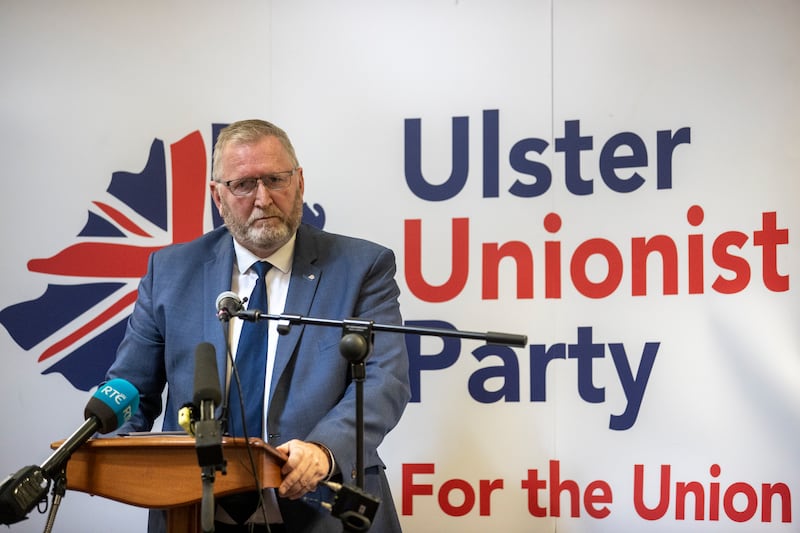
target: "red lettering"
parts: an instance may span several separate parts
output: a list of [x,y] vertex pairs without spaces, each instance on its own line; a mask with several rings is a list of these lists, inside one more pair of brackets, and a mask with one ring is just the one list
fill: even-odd
[[686,498],[690,494],[694,495],[695,509],[694,520],[704,520],[704,489],[701,483],[697,482],[680,482],[676,484],[676,519],[681,520],[685,519]]
[[502,489],[504,487],[504,483],[502,479],[498,479],[494,480],[480,480],[480,488],[479,492],[480,496],[480,504],[479,514],[482,516],[489,516],[491,513],[491,494],[496,490]]
[[[580,244],[573,254],[571,262],[571,274],[574,286],[582,294],[590,298],[604,298],[613,293],[618,287],[622,277],[623,263],[621,254],[613,243],[605,239],[596,238],[588,240]],[[592,255],[601,255],[606,259],[608,270],[604,280],[596,282],[591,281],[586,274],[586,264]]]
[[[556,299],[561,298],[561,243],[558,241],[545,241],[545,298],[552,299]],[[556,213],[549,213],[544,220],[544,227],[546,231],[554,234],[560,230],[562,223],[561,219]]]
[[792,515],[791,494],[789,488],[785,483],[767,484],[762,484],[762,513],[761,518],[762,522],[772,522],[772,497],[778,495],[781,499],[781,521],[785,523],[792,523]]
[[[688,271],[689,275],[688,288],[689,294],[702,294],[704,291],[704,279],[703,234],[694,234],[688,236]],[[700,206],[695,205],[689,208],[687,215],[687,219],[690,224],[695,227],[700,225],[704,218],[704,212]]]
[[[472,484],[466,480],[458,478],[454,478],[444,481],[436,492],[437,503],[442,511],[449,516],[458,517],[466,515],[475,508],[476,498],[479,502],[479,512],[481,516],[489,516],[491,512],[491,497],[493,492],[503,488],[504,484],[502,479],[489,480],[483,479],[479,481],[477,493]],[[401,509],[402,515],[413,515],[413,496],[432,496],[434,492],[434,485],[429,483],[422,484],[415,482],[414,475],[419,474],[433,474],[435,470],[433,463],[423,463],[419,464],[404,464],[402,470],[402,500]]]
[[737,293],[745,289],[750,281],[750,268],[748,263],[744,258],[730,254],[727,249],[731,246],[735,246],[740,249],[746,242],[748,238],[746,234],[739,232],[730,231],[721,234],[714,242],[712,249],[712,254],[715,264],[724,269],[732,271],[735,275],[733,279],[727,279],[719,275],[712,285],[713,289],[722,294],[730,294]]
[[534,297],[533,280],[533,256],[530,249],[526,244],[519,241],[511,241],[500,245],[493,243],[487,243],[483,245],[483,270],[482,299],[487,300],[499,299],[499,272],[501,259],[511,258],[515,261],[517,274],[516,276],[517,286],[516,299],[530,299]]
[[413,481],[416,474],[434,474],[434,463],[411,463],[402,465],[402,498],[401,511],[403,515],[413,515],[413,497],[417,495],[433,495],[433,484],[418,484]]
[[[719,521],[719,483],[717,482],[710,483],[709,506],[709,519],[713,521]],[[709,469],[711,477],[718,478],[721,472],[721,468],[717,464],[713,464]]]
[[468,278],[469,266],[469,219],[465,218],[452,219],[451,270],[450,276],[446,282],[440,285],[432,285],[425,281],[422,272],[422,253],[421,220],[405,220],[405,272],[406,280],[409,290],[417,297],[424,301],[436,303],[452,300],[464,289]]
[[588,484],[584,494],[584,506],[589,516],[599,519],[609,516],[610,510],[608,506],[604,505],[598,508],[597,505],[602,504],[608,504],[612,503],[612,493],[610,485],[606,481],[596,480]]
[[[466,480],[460,479],[451,479],[443,483],[438,493],[438,501],[441,509],[450,516],[464,516],[474,507],[475,501],[475,493],[471,486]],[[459,505],[453,505],[450,500],[450,494],[454,491],[460,491],[463,495],[463,502]]]
[[[625,264],[622,252],[613,241],[602,238],[591,238],[579,243],[569,257],[569,274],[572,285],[579,294],[594,299],[606,298],[618,291],[626,265],[630,269],[631,296],[647,296],[649,284],[655,286],[655,281],[647,282],[652,270],[648,266],[658,267],[656,256],[660,257],[662,295],[678,295],[682,261],[676,241],[668,235],[660,234],[650,237],[634,237],[630,238],[629,265]],[[562,243],[557,240],[545,240],[542,269],[538,269],[533,247],[519,239],[506,242],[487,242],[482,244],[480,261],[481,297],[485,300],[500,299],[500,279],[516,284],[512,289],[517,300],[534,299],[536,271],[543,273],[544,296],[548,299],[562,299],[562,279],[563,273]],[[469,218],[456,218],[451,221],[449,268],[446,280],[440,284],[429,282],[423,272],[422,222],[418,219],[405,220],[405,276],[409,291],[422,301],[438,303],[453,300],[464,291],[470,276]],[[721,294],[742,293],[750,284],[753,266],[747,258],[745,247],[749,239],[748,234],[740,231],[725,231],[714,237],[710,256],[712,265],[733,275],[714,274],[710,288]],[[762,228],[753,232],[753,246],[761,247],[763,284],[769,291],[782,292],[789,290],[789,276],[780,274],[778,268],[778,246],[789,244],[788,228],[777,228],[776,212],[764,212],[762,216]],[[688,294],[703,294],[706,290],[705,248],[706,236],[702,233],[687,234],[685,263]],[[702,226],[705,216],[702,206],[694,205],[686,211],[686,220],[692,228]],[[544,230],[550,234],[559,233],[563,220],[555,213],[548,213],[543,220]],[[443,237],[434,231],[427,248],[438,252]],[[599,256],[598,261],[605,260],[606,272],[597,275],[594,256]],[[501,276],[501,266],[514,269],[515,276]],[[435,272],[439,270],[435,261],[427,266]],[[507,260],[513,261],[513,267],[506,267]]]
[[655,507],[651,508],[647,507],[643,500],[644,496],[644,466],[638,463],[634,468],[634,507],[638,515],[647,520],[658,520],[664,516],[669,506],[670,498],[670,465],[661,465],[661,475],[659,491],[659,500]]
[[663,295],[678,294],[678,254],[676,244],[670,237],[663,235],[658,235],[649,239],[641,238],[634,238],[631,242],[631,280],[633,296],[643,296],[647,294],[647,262],[650,254],[656,252],[662,257],[662,277]]
[[[752,520],[758,511],[759,501],[759,494],[754,486],[742,481],[732,482],[724,491],[720,502],[721,487],[719,481],[711,481],[708,485],[708,497],[706,501],[706,487],[699,481],[675,482],[675,520],[685,520],[687,516],[687,500],[691,495],[694,505],[694,521],[701,521],[705,519],[705,511],[707,507],[709,520],[718,521],[720,517],[720,507],[728,519],[735,522],[746,522]],[[634,506],[637,513],[643,518],[650,520],[657,520],[664,517],[670,504],[670,465],[661,465],[660,494],[658,504],[653,508],[648,508],[643,501],[644,485],[643,465],[636,465],[634,471]],[[771,522],[773,518],[772,498],[778,495],[781,505],[781,522],[791,522],[791,494],[788,487],[782,483],[761,485],[761,504],[761,522]],[[722,472],[720,466],[715,464],[710,467],[709,471],[712,478],[718,478]]]
[[[560,480],[560,462],[552,459],[549,463],[549,475],[550,485],[549,494],[550,516],[557,517],[561,516],[561,495],[566,491],[570,499],[570,517],[580,517],[580,508],[581,496],[579,484],[573,480]],[[588,484],[583,494],[583,506],[591,517],[601,519],[606,517],[611,513],[608,506],[612,501],[612,489],[606,481],[596,480]],[[547,489],[547,480],[541,480],[538,476],[538,471],[528,469],[527,478],[521,481],[521,488],[528,490],[528,512],[533,516],[542,518],[548,516],[548,508],[539,504],[539,492]]]
[[551,486],[550,491],[550,495],[551,515],[555,517],[561,516],[560,501],[561,493],[566,490],[570,496],[570,516],[575,517],[579,516],[580,491],[576,482],[571,480],[560,481],[560,465],[559,461],[550,461],[550,470],[549,474]]
[[[753,487],[746,483],[740,482],[735,482],[725,492],[723,505],[726,515],[734,521],[739,522],[744,522],[749,520],[755,515],[758,504],[758,498]],[[739,494],[745,495],[746,503],[744,510],[738,511],[734,505],[734,498]]]
[[521,488],[528,490],[528,511],[532,516],[540,518],[547,516],[547,508],[540,505],[538,501],[538,492],[546,488],[547,484],[546,480],[540,480],[538,477],[538,469],[527,469],[527,478],[521,481]]
[[776,292],[784,292],[789,290],[789,275],[779,275],[777,267],[777,244],[789,244],[789,233],[787,228],[777,229],[776,212],[764,212],[762,215],[762,229],[753,233],[754,241],[754,245],[762,247],[762,264],[763,270],[762,275],[765,286],[770,290]]

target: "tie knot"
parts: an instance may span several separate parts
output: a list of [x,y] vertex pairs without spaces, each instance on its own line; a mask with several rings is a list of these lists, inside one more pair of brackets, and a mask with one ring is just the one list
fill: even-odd
[[269,263],[264,261],[256,261],[251,267],[259,276],[259,277],[263,279],[265,275],[269,270],[273,266]]

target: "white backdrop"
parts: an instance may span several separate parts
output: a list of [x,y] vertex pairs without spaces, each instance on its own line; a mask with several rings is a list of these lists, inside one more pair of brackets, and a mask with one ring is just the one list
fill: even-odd
[[[800,432],[800,309],[794,284],[800,265],[794,234],[799,223],[797,186],[800,71],[797,54],[800,7],[796,2],[474,1],[422,2],[282,2],[101,4],[94,2],[5,2],[0,7],[0,110],[6,193],[3,214],[0,308],[39,298],[49,284],[85,281],[30,272],[29,259],[50,257],[76,241],[93,201],[104,200],[112,171],[141,172],[153,138],[170,145],[199,130],[210,154],[211,124],[259,116],[281,124],[293,138],[306,175],[306,202],[324,207],[327,230],[363,236],[396,250],[406,321],[445,321],[462,330],[525,333],[529,347],[487,350],[476,340],[444,345],[432,337],[410,342],[419,394],[382,448],[405,531],[796,531],[800,470],[795,448]],[[12,422],[1,437],[0,473],[45,460],[49,444],[78,427],[87,395],[37,361],[42,347],[24,350],[1,328],[3,418]],[[144,511],[70,492],[59,511],[57,531],[144,531]],[[649,256],[645,294],[634,296],[634,241],[674,241],[676,286],[665,292],[659,254]],[[408,184],[405,161],[417,150],[426,187]],[[467,276],[433,303],[421,284],[444,285],[455,272]],[[453,122],[468,123],[468,144],[453,155]],[[469,165],[463,189],[447,183],[455,160]],[[45,519],[36,513],[12,531],[40,531]],[[718,276],[739,282],[730,295],[713,288]],[[421,189],[449,190],[448,199],[428,201]],[[634,191],[616,192],[636,174],[644,180]],[[493,267],[492,249],[517,253]],[[416,148],[404,134],[417,123],[421,139]],[[679,494],[686,487],[702,490],[701,503]],[[454,221],[469,233],[454,245]]]

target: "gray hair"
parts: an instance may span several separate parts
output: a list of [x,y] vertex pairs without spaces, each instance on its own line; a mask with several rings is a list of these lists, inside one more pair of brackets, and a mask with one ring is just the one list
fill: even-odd
[[279,127],[267,121],[256,119],[236,121],[222,129],[219,134],[214,148],[212,166],[212,179],[220,181],[222,151],[230,144],[248,144],[256,142],[265,137],[273,137],[277,138],[289,155],[294,167],[298,167],[298,162],[293,145],[285,131]]

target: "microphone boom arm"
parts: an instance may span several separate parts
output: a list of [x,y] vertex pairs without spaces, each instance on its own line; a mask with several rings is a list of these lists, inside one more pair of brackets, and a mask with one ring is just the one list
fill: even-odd
[[342,328],[354,321],[369,323],[371,330],[378,331],[444,337],[454,337],[466,339],[481,340],[489,344],[495,344],[519,347],[525,347],[527,343],[527,336],[516,334],[497,332],[478,332],[453,329],[384,324],[375,323],[368,320],[351,319],[345,320],[327,319],[308,317],[295,314],[273,314],[263,313],[258,310],[244,310],[233,315],[243,320],[251,321],[266,320],[278,320],[278,332],[283,335],[289,332],[291,325],[304,324],[338,327]]
[[296,324],[338,327],[342,329],[342,337],[339,343],[340,354],[350,363],[356,394],[356,488],[332,483],[325,483],[336,494],[334,504],[324,504],[343,525],[345,533],[368,531],[380,501],[364,491],[364,450],[363,387],[366,376],[365,362],[372,350],[374,331],[482,340],[489,344],[495,344],[525,347],[527,343],[527,336],[507,333],[491,332],[484,333],[451,329],[385,324],[377,324],[369,320],[354,318],[342,320],[307,317],[295,314],[266,314],[257,309],[245,310],[235,294],[231,293],[234,307],[219,304],[228,293],[223,293],[217,301],[218,317],[226,321],[232,317],[253,322],[264,320],[278,321],[277,332],[282,335],[289,333],[291,326]]

